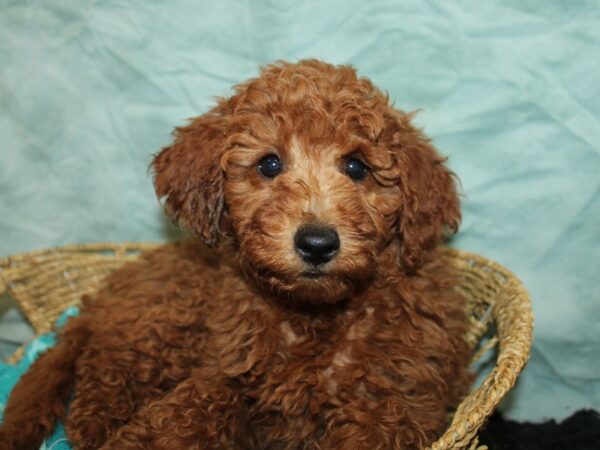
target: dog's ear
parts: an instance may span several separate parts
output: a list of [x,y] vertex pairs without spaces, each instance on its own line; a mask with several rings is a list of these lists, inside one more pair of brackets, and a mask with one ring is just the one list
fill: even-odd
[[224,177],[222,171],[220,161],[224,151],[226,136],[226,121],[221,107],[217,107],[208,113],[192,120],[188,126],[177,128],[174,132],[174,143],[155,156],[152,163],[155,190],[159,199],[164,199],[165,211],[180,225],[190,230],[197,235],[208,245],[212,246],[216,244],[221,233],[221,223],[224,209],[223,186]]
[[456,188],[455,175],[445,167],[446,158],[440,155],[420,130],[416,129],[410,124],[411,114],[406,114],[395,111],[394,117],[396,127],[393,138],[400,173],[399,186],[403,197],[398,222],[398,231],[401,244],[401,264],[409,271],[414,271],[425,261],[429,252],[439,245],[446,231],[456,233],[461,219],[460,204]]

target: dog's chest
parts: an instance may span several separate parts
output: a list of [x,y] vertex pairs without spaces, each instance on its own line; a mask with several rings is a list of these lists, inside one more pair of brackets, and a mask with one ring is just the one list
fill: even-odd
[[264,360],[260,361],[247,373],[241,376],[247,381],[247,394],[256,411],[276,411],[287,417],[298,417],[306,414],[312,416],[327,408],[339,405],[353,397],[368,400],[372,399],[361,380],[368,375],[366,356],[376,331],[375,308],[367,306],[359,311],[348,312],[333,320],[319,320],[308,323],[306,319],[293,316],[275,323],[265,329],[265,339],[271,341],[273,345],[270,352],[264,352],[264,348],[256,352],[265,354]]
[[[378,336],[376,308],[365,307],[335,321],[309,325],[296,317],[290,317],[264,330],[275,343],[273,351],[246,373],[240,375],[239,379],[245,386],[245,396],[252,435],[261,442],[277,442],[277,432],[286,430],[286,443],[292,448],[312,448],[307,443],[320,441],[328,423],[348,404],[360,404],[367,410],[376,408],[379,404],[377,392],[371,390],[372,384],[365,381],[385,371],[378,362],[384,351],[371,348]],[[301,443],[308,447],[292,446],[293,442]]]

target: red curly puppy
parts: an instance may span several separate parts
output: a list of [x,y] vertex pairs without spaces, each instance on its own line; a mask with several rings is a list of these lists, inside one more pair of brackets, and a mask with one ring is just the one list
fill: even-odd
[[[85,300],[80,315],[62,331],[57,346],[39,358],[13,391],[0,434],[3,449],[37,448],[58,417],[64,417],[70,442],[78,449],[418,449],[435,440],[446,426],[448,410],[455,406],[468,387],[468,349],[462,338],[466,328],[463,300],[452,292],[453,275],[436,250],[446,226],[456,231],[461,216],[453,177],[427,138],[410,124],[410,116],[392,108],[387,96],[351,68],[310,60],[295,64],[277,63],[265,68],[259,77],[236,86],[234,96],[221,100],[214,109],[176,131],[175,142],[154,158],[155,186],[170,215],[216,251],[193,241],[165,246],[118,270],[94,298]],[[72,391],[73,398],[66,413],[65,403]]]

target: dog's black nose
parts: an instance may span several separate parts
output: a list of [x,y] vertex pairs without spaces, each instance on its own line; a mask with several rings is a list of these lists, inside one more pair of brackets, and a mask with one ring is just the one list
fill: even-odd
[[306,226],[299,229],[295,234],[294,241],[296,248],[303,260],[314,265],[324,264],[332,259],[338,251],[340,244],[339,237],[335,230],[329,228],[325,228],[313,226]]

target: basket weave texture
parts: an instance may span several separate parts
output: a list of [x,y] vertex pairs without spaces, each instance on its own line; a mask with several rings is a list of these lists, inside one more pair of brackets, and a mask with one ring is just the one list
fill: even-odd
[[[455,267],[460,275],[460,283],[457,288],[467,301],[467,310],[471,326],[465,338],[473,350],[473,362],[496,348],[496,364],[480,386],[474,389],[459,405],[446,432],[427,450],[470,450],[487,448],[478,444],[477,431],[513,385],[528,359],[532,342],[533,320],[529,296],[521,282],[509,271],[500,265],[481,256],[447,247],[443,253],[449,264]],[[75,245],[15,255],[0,259],[0,296],[6,291],[17,303],[38,334],[51,330],[53,323],[65,308],[79,303],[82,295],[94,293],[107,275],[127,261],[135,259],[141,251],[154,249],[158,244],[148,243],[96,243]]]

